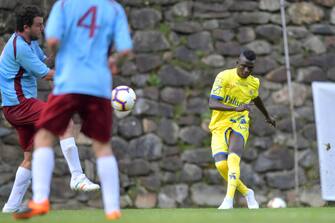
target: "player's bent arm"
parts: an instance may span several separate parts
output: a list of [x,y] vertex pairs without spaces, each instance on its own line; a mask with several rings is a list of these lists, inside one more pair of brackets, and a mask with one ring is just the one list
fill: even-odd
[[59,47],[60,41],[58,38],[48,38],[47,40],[47,44],[51,55],[56,55],[57,52]]
[[44,80],[48,80],[48,81],[52,80],[55,73],[56,72],[52,69],[50,69],[48,73],[46,73],[48,74],[43,77]]
[[254,103],[258,109],[262,112],[265,117],[265,118],[269,119],[270,117],[267,111],[261,98],[259,96],[254,99],[253,100]]
[[108,59],[108,64],[111,71],[113,75],[116,75],[118,72],[118,66],[119,62],[123,60],[125,58],[131,59],[133,56],[132,50],[130,49],[128,50],[124,50],[113,55],[110,55]]
[[126,49],[128,50],[124,50],[117,53],[117,59],[119,59],[125,57],[132,58],[133,54],[131,49]]
[[48,66],[46,67],[54,67],[54,55],[50,54],[50,52],[47,53],[47,56],[44,51],[44,50],[41,49],[39,45],[38,47],[38,51],[39,57],[43,63],[44,63]]
[[209,107],[211,110],[228,111],[236,111],[236,107],[225,105],[221,103],[218,100],[211,97],[210,96],[209,103]]
[[32,51],[28,44],[24,43],[20,43],[17,45],[17,49],[16,60],[20,65],[23,68],[34,76],[38,78],[42,78],[48,73],[50,69],[44,64],[39,56]]
[[275,119],[272,118],[269,114],[266,108],[265,107],[263,102],[261,98],[259,96],[253,99],[253,101],[257,108],[262,112],[266,119],[266,121],[274,127],[276,126],[276,122]]
[[49,67],[54,67],[54,61],[55,57],[53,55],[49,55],[44,61],[45,64]]

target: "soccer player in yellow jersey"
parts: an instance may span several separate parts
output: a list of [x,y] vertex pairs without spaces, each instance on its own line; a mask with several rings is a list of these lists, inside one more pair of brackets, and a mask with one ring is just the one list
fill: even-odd
[[246,187],[240,179],[240,161],[243,151],[245,145],[249,135],[249,111],[254,104],[264,115],[268,123],[275,127],[275,121],[268,113],[258,93],[260,83],[258,78],[251,75],[254,67],[256,56],[254,52],[250,50],[245,50],[240,55],[236,68],[222,71],[217,76],[213,85],[209,102],[209,106],[212,111],[211,121],[209,127],[212,134],[211,147],[216,166],[221,175],[228,183],[226,196],[218,209],[229,209],[233,208],[233,200],[236,189],[246,198],[249,209],[256,209],[260,207],[255,198],[253,190]]

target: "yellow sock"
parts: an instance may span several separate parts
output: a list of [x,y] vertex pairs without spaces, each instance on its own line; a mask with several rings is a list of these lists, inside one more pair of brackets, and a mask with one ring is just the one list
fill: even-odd
[[[220,174],[224,179],[226,181],[228,181],[228,165],[227,160],[223,160],[215,163],[216,167]],[[245,197],[248,192],[248,187],[239,179],[237,183],[237,187],[236,189]]]
[[240,175],[240,158],[237,154],[233,153],[232,153],[228,155],[227,163],[228,161],[228,185],[227,190],[226,197],[233,199],[237,187],[237,183],[239,179]]

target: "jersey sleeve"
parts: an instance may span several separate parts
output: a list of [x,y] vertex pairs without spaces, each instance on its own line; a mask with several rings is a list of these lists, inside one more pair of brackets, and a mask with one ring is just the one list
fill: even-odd
[[43,63],[27,44],[23,43],[18,45],[16,59],[19,64],[26,70],[31,72],[32,74],[38,78],[42,78],[46,75],[47,75],[50,69]]
[[127,19],[126,14],[122,6],[119,5],[117,8],[117,14],[114,26],[114,44],[117,51],[118,52],[120,52],[131,49],[133,47],[131,38]]
[[36,44],[37,52],[38,50],[38,55],[39,59],[43,62],[47,59],[47,57],[44,52],[39,45],[40,44]]
[[49,16],[48,19],[47,24],[45,29],[45,33],[46,39],[53,38],[57,38],[55,39],[61,40],[62,37],[64,32],[64,12],[63,14],[64,7],[64,3],[61,3],[64,1],[57,1],[53,6]]
[[221,101],[222,99],[223,101],[224,93],[224,81],[225,81],[224,77],[223,72],[220,72],[216,77],[212,88],[210,97]]
[[44,62],[47,58],[47,57],[43,50],[39,47],[38,47],[40,54],[39,56],[42,62]]

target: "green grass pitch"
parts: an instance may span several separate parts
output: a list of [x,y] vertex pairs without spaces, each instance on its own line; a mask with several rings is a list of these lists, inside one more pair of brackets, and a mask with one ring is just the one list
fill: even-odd
[[[239,209],[228,210],[228,211],[211,208],[192,208],[188,209],[125,209],[122,211],[123,215],[121,219],[113,222],[124,223],[217,223],[271,223],[328,223],[335,222],[335,208],[297,208],[275,209],[261,209],[257,210]],[[104,219],[104,215],[102,210],[53,210],[48,215],[34,218],[29,220],[23,220],[17,221],[13,220],[11,215],[7,214],[0,214],[0,222],[3,223],[19,222],[36,223],[94,223],[109,222]]]

